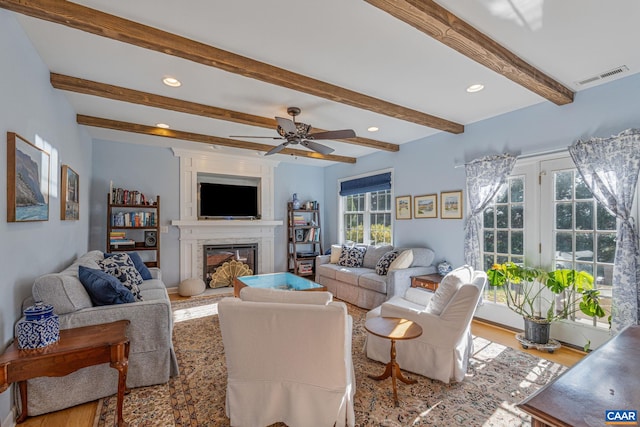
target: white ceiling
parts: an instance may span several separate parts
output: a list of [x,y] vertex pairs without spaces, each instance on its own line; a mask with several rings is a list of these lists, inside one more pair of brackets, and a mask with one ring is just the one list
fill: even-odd
[[[193,0],[186,2],[159,0],[116,1],[110,0],[85,0],[77,3],[186,37],[266,63],[465,125],[547,100],[471,60],[362,0],[224,0]],[[288,105],[303,109],[297,120],[328,130],[353,128],[358,136],[399,144],[417,140],[440,131],[263,82],[33,18],[16,15],[49,69],[53,72],[266,117],[286,116]],[[570,89],[578,91],[640,71],[640,56],[636,42],[640,39],[640,3],[636,0],[603,1],[599,0],[439,0],[439,4]],[[170,124],[172,129],[217,136],[244,135],[277,136],[276,131],[68,92],[64,92],[76,113],[153,126],[160,121]],[[122,132],[87,127],[93,138],[152,145],[197,147],[202,145]],[[340,142],[328,141],[338,155],[359,157],[376,150]],[[628,73],[580,87],[576,82],[622,65],[629,67]],[[332,162],[275,155],[274,159],[324,166]],[[179,78],[184,85],[176,89],[161,84],[162,77],[169,75]],[[473,83],[484,83],[485,90],[471,95],[464,90]],[[270,139],[245,139],[252,142],[278,144]],[[256,156],[256,151],[220,149]],[[367,132],[369,125],[380,127],[380,132]]]

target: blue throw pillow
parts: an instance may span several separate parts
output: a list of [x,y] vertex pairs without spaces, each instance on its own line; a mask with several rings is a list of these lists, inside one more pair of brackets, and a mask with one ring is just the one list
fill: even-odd
[[[133,262],[136,269],[140,274],[143,280],[149,280],[153,278],[147,266],[145,265],[140,256],[137,252],[128,252],[129,256]],[[104,253],[104,257],[107,258],[111,257],[115,255],[114,253]]]
[[87,291],[92,301],[97,306],[136,302],[132,293],[120,283],[118,279],[100,270],[88,268],[83,266],[79,266],[79,279]]

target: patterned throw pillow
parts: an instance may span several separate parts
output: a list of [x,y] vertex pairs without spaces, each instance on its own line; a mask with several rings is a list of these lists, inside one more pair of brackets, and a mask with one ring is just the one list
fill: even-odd
[[124,253],[116,253],[114,255],[104,259],[99,262],[100,268],[105,272],[115,277],[128,289],[129,289],[137,301],[142,301],[142,297],[138,286],[144,281],[128,254]]
[[343,246],[338,263],[338,265],[348,267],[361,267],[362,265],[366,249],[367,248],[361,247],[351,247]]
[[391,264],[397,257],[399,252],[397,250],[393,250],[385,253],[378,261],[376,265],[375,270],[376,274],[381,275],[387,275],[388,269]]

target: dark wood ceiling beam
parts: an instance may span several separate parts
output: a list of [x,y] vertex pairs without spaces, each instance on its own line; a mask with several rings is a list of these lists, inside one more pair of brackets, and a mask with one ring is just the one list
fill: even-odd
[[[50,80],[53,87],[58,89],[95,96],[152,107],[164,109],[226,121],[265,128],[275,130],[278,124],[275,119],[258,116],[221,108],[177,99],[135,90],[55,73],[50,73]],[[365,138],[358,137],[347,139],[341,139],[337,141],[378,149],[395,152],[399,151],[399,145]],[[314,132],[323,132],[325,130],[313,127]]]
[[453,133],[463,133],[464,125],[382,100],[264,63],[177,35],[80,5],[69,1],[53,0],[0,0],[0,7],[29,16],[63,25],[97,35],[181,58],[237,74],[363,109],[384,115]]
[[[201,134],[169,129],[163,129],[151,126],[131,123],[108,119],[82,115],[77,115],[77,124],[126,132],[188,141],[213,145],[267,152],[274,147],[273,145],[256,143]],[[301,157],[348,163],[356,163],[356,158],[336,155],[323,155],[319,153],[290,148],[285,148],[279,153]]]
[[482,65],[508,78],[518,84],[558,105],[563,105],[573,102],[574,95],[573,91],[529,64],[515,54],[431,0],[364,0],[370,4],[386,12]]

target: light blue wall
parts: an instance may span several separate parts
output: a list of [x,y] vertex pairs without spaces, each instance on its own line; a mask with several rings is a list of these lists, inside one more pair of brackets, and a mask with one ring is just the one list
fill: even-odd
[[[640,73],[577,94],[573,103],[562,107],[546,102],[466,126],[464,133],[459,135],[441,133],[425,139],[402,145],[398,153],[381,152],[359,159],[356,165],[335,165],[327,168],[325,173],[326,227],[325,242],[338,242],[338,212],[336,191],[338,179],[387,168],[394,168],[394,196],[407,195],[415,196],[465,188],[465,169],[454,167],[484,155],[508,152],[515,154],[535,153],[555,149],[565,148],[577,139],[610,136],[630,127],[640,127]],[[436,260],[446,259],[456,266],[463,263],[464,220],[418,219],[396,221],[394,225],[394,243],[403,247],[420,243],[428,245],[436,251]]]
[[[60,270],[86,251],[88,246],[89,210],[89,198],[91,171],[91,142],[86,132],[77,125],[75,115],[61,92],[54,90],[49,83],[49,71],[43,63],[12,14],[0,9],[0,110],[0,218],[0,295],[0,343],[3,349],[13,338],[15,323],[21,315],[21,301],[30,294],[33,280],[40,275]],[[37,136],[49,143],[57,157],[52,156],[51,171],[56,184],[50,189],[49,221],[44,222],[7,223],[6,194],[6,135],[8,131],[15,132],[34,144]],[[60,221],[59,181],[61,164],[67,164],[80,175],[80,221]],[[6,419],[12,405],[11,391],[6,391],[0,395],[0,424]]]
[[93,173],[91,188],[90,249],[106,250],[107,196],[111,180],[114,188],[122,188],[139,191],[153,199],[160,195],[160,226],[168,226],[168,233],[161,233],[161,267],[164,281],[167,286],[176,286],[179,282],[179,230],[171,225],[171,220],[179,220],[179,158],[174,156],[172,151],[168,148],[155,147],[98,140],[93,141]]
[[[324,167],[305,166],[289,163],[280,163],[275,170],[275,218],[284,220],[284,225],[276,228],[274,241],[275,251],[275,271],[287,271],[287,237],[286,233],[287,209],[287,202],[292,201],[292,194],[296,193],[301,202],[317,200],[320,206],[321,231],[324,237],[324,229],[326,215],[324,215],[325,194],[323,186]],[[324,250],[328,247],[324,239]]]

